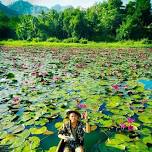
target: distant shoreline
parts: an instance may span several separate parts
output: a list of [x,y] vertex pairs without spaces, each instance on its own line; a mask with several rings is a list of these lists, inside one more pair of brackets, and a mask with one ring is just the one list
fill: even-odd
[[144,44],[144,42],[140,41],[131,41],[109,42],[89,42],[86,44],[76,43],[72,43],[56,42],[45,42],[47,41],[41,42],[36,42],[30,41],[32,42],[26,41],[22,41],[18,40],[20,41],[0,41],[0,46],[21,47],[27,47],[31,46],[40,47],[54,47],[59,48],[66,47],[64,48],[68,47],[85,48],[152,48],[152,44]]

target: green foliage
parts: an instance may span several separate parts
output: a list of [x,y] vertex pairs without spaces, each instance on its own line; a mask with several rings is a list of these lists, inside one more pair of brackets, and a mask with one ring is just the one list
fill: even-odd
[[[85,10],[78,8],[68,8],[61,12],[57,12],[56,10],[51,10],[47,12],[42,11],[38,16],[26,15],[21,15],[19,20],[18,17],[8,17],[4,14],[0,12],[0,39],[8,39],[12,38],[15,39],[32,41],[37,42],[43,41],[54,42],[58,42],[61,40],[66,43],[78,43],[80,39],[80,43],[85,44],[88,42],[83,40],[84,39],[95,41],[106,41],[106,42],[118,40],[140,40],[146,38],[150,40],[152,39],[152,22],[151,5],[150,0],[142,0],[130,1],[126,6],[122,6],[122,0],[107,0],[109,1],[100,2],[95,4],[89,8]],[[33,6],[25,2],[29,10]],[[26,14],[26,8],[15,8],[17,9],[23,9],[24,14]],[[16,6],[13,6],[14,9]],[[23,3],[22,1],[19,3]]]
[[55,37],[51,37],[47,39],[47,42],[59,42],[61,41],[57,38]]
[[88,40],[83,38],[82,37],[79,41],[79,43],[83,44],[87,44],[88,42]]
[[68,38],[63,40],[64,43],[79,43],[79,39],[76,37],[71,37],[73,38]]
[[13,21],[13,17],[11,21],[11,19],[2,12],[0,12],[0,40],[3,39],[7,39],[11,37],[11,36],[15,34],[14,33],[15,29],[12,27],[15,26],[15,22],[13,26],[11,24],[12,21]]
[[31,39],[37,37],[38,25],[38,19],[36,17],[29,15],[24,15],[26,16],[21,16],[20,18],[20,22],[17,27],[16,32],[19,39],[26,40],[33,40]]

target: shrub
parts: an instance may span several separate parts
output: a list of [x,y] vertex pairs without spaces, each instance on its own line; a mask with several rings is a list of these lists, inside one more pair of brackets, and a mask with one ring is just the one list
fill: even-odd
[[44,40],[43,39],[39,37],[35,37],[37,38],[33,38],[32,41],[36,42],[40,42]]
[[83,38],[82,37],[79,41],[79,43],[83,44],[87,44],[88,42],[88,40]]
[[149,38],[145,38],[141,40],[141,43],[144,44],[152,44],[152,40],[147,39]]
[[55,37],[51,37],[47,39],[47,42],[59,42],[61,41],[57,38]]
[[7,41],[11,42],[15,40],[12,39],[8,39]]
[[63,42],[66,43],[79,43],[79,39],[76,37],[72,37],[70,38],[64,39]]

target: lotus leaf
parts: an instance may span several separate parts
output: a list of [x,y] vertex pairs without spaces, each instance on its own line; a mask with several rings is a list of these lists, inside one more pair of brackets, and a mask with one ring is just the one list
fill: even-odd
[[42,134],[47,131],[47,127],[44,126],[40,128],[30,128],[30,130],[28,130],[32,133],[30,134]]

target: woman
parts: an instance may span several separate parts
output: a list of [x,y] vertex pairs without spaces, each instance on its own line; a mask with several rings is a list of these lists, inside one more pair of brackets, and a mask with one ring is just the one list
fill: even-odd
[[88,122],[88,118],[87,113],[86,111],[84,117],[86,120],[86,125],[85,127],[81,121],[80,122],[81,115],[78,111],[72,110],[71,110],[67,112],[67,115],[69,119],[69,121],[63,124],[62,128],[58,133],[58,137],[62,139],[64,139],[65,145],[64,152],[84,152],[84,132],[90,133],[90,126]]

